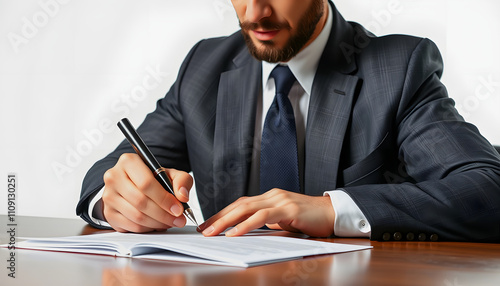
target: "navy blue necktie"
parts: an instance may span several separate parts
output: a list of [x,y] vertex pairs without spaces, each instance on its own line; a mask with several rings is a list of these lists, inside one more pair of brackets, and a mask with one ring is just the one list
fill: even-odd
[[266,116],[262,134],[260,164],[260,191],[263,193],[273,188],[279,188],[289,191],[300,192],[297,143],[297,139],[295,121],[292,104],[288,98],[289,91],[296,80],[288,67],[278,65],[271,73],[270,77],[274,77],[276,89],[276,95],[272,104]]

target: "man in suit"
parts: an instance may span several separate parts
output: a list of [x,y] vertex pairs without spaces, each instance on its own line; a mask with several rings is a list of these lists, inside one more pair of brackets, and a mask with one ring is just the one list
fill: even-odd
[[[399,239],[482,241],[500,241],[500,157],[472,124],[464,122],[439,79],[442,73],[442,60],[437,48],[430,40],[407,36],[376,37],[358,24],[345,21],[332,3],[325,0],[233,0],[242,30],[230,36],[201,41],[191,50],[180,69],[178,78],[164,98],[158,101],[156,110],[148,115],[137,130],[163,166],[167,166],[178,199],[164,191],[127,142],[122,142],[117,149],[91,167],[84,181],[76,212],[95,227],[110,226],[119,231],[143,232],[184,226],[186,222],[179,201],[187,202],[192,179],[187,172],[193,172],[200,205],[206,221],[200,227],[204,235],[213,236],[235,225],[226,235],[235,236],[263,226],[300,232],[313,236],[354,236],[382,240]],[[275,186],[261,191],[260,145],[270,143],[263,139],[266,115],[271,108],[277,85],[272,71],[277,64],[288,66],[295,79],[288,96],[294,114],[298,168],[298,189],[293,191]],[[278,171],[290,172],[285,163]]]

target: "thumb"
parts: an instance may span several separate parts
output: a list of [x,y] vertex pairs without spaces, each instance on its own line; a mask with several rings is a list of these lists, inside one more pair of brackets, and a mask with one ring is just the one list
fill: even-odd
[[182,202],[189,202],[189,191],[192,187],[193,183],[193,179],[190,174],[186,172],[174,169],[163,168],[171,180],[175,195],[178,200]]

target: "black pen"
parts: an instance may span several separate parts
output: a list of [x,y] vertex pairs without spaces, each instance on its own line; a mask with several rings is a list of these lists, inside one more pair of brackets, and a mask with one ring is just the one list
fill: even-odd
[[[159,163],[151,152],[130,122],[127,118],[123,118],[118,122],[118,126],[125,136],[128,141],[132,146],[136,152],[153,173],[158,182],[162,185],[164,189],[170,192],[175,197],[171,181],[170,180],[165,172],[163,167]],[[187,203],[181,202],[184,209],[184,215],[192,221],[198,228],[198,224],[194,216],[193,212]]]

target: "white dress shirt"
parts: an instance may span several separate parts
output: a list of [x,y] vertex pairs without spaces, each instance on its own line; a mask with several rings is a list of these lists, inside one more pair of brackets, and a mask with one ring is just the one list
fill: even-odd
[[[286,64],[297,79],[289,93],[289,98],[293,107],[296,124],[299,161],[299,174],[303,183],[304,153],[305,134],[310,97],[315,74],[319,63],[320,58],[328,40],[333,23],[331,6],[329,5],[327,21],[323,29],[316,39]],[[331,190],[323,192],[330,197],[335,212],[334,235],[342,237],[370,237],[371,228],[365,216],[348,194],[341,190]],[[262,97],[258,99],[255,129],[254,147],[260,145],[265,117],[274,99],[275,93],[274,79],[268,77],[277,64],[262,62],[262,74],[263,78]],[[249,195],[259,195],[259,183],[260,148],[253,148],[251,172],[250,176]],[[103,188],[91,201],[89,205],[89,213],[93,223],[110,226],[104,221],[100,204],[103,191]]]

